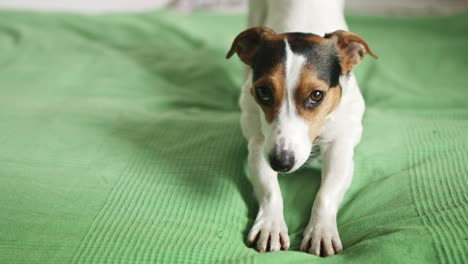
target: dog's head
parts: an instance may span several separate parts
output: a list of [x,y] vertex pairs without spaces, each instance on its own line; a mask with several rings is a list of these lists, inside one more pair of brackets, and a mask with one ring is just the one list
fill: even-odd
[[273,30],[265,27],[255,27],[242,32],[236,37],[226,58],[230,58],[236,52],[240,59],[252,69],[252,86],[251,93],[258,105],[263,111],[262,131],[265,137],[264,153],[272,168],[279,172],[288,172],[296,170],[306,162],[310,154],[314,142],[318,137],[327,117],[338,105],[341,97],[340,76],[348,74],[362,60],[365,54],[375,57],[365,41],[357,35],[346,31],[336,31],[322,37],[313,34],[297,33],[276,34]]

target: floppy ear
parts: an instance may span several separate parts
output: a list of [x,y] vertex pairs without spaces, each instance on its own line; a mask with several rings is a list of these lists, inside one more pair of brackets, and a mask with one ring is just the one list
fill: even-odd
[[242,32],[236,37],[231,47],[225,58],[229,59],[234,53],[237,53],[240,59],[246,64],[252,66],[254,56],[258,48],[263,41],[267,39],[276,34],[274,31],[266,27],[253,27]]
[[340,52],[341,58],[341,66],[343,70],[342,74],[346,73],[350,71],[361,62],[365,55],[368,54],[377,60],[377,57],[370,49],[364,39],[356,34],[349,32],[341,30],[336,31],[325,35],[325,37],[330,39],[335,40],[337,46]]

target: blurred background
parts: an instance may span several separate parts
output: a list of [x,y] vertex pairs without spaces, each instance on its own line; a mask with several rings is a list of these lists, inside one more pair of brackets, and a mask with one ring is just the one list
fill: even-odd
[[[167,8],[187,12],[205,10],[211,10],[234,13],[245,12],[247,4],[246,0],[111,0],[82,0],[78,1],[50,0],[0,0],[0,8],[11,9],[21,9],[51,11],[65,11],[87,13],[114,12],[143,11],[150,9]],[[468,0],[394,0],[390,1],[382,0],[346,0],[346,13],[407,16],[446,15],[456,13],[468,9]]]

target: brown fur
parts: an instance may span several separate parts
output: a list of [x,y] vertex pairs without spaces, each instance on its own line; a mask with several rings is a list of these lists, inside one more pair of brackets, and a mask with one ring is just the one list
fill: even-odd
[[370,54],[373,58],[377,59],[377,57],[370,49],[368,45],[365,40],[356,34],[342,30],[338,30],[334,32],[326,35],[325,34],[325,38],[329,39],[335,42],[340,52],[341,58],[342,74],[345,74],[350,71],[361,62],[365,54]]
[[[271,70],[269,74],[257,80],[252,87],[251,93],[264,112],[265,114],[265,118],[268,123],[272,122],[280,110],[281,106],[284,101],[285,94],[284,83],[284,65],[279,64]],[[274,97],[274,102],[273,107],[265,106],[258,101],[255,91],[255,87],[259,87],[260,86],[266,86],[271,87]]]
[[[323,81],[316,78],[310,70],[304,69],[301,75],[298,86],[296,90],[295,99],[296,107],[298,114],[308,121],[310,128],[310,139],[312,143],[318,136],[320,132],[320,129],[325,122],[327,117],[339,104],[341,96],[341,88],[339,85],[336,87],[330,87]],[[306,109],[303,104],[314,90],[320,90],[325,93],[321,103],[315,109]]]
[[254,27],[241,32],[235,39],[231,47],[226,56],[227,59],[231,57],[235,53],[237,53],[240,59],[246,64],[252,66],[252,59],[254,56],[259,45],[264,41],[276,39],[281,39],[281,36],[275,33],[272,29],[265,27]]

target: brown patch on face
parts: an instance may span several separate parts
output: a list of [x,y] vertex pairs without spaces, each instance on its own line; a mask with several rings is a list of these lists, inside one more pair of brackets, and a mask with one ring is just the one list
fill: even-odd
[[[298,114],[308,121],[310,134],[309,137],[312,143],[319,135],[322,127],[326,120],[326,118],[339,104],[341,96],[341,87],[339,84],[334,87],[329,87],[326,82],[317,78],[310,68],[305,67],[302,72],[295,95],[295,103]],[[306,108],[305,103],[308,99],[313,91],[319,90],[324,93],[322,101],[313,109]]]
[[[268,123],[271,123],[275,118],[279,112],[282,104],[283,104],[285,95],[284,82],[284,75],[285,69],[283,64],[279,64],[269,70],[269,73],[258,79],[254,83],[251,89],[251,93],[254,98],[265,114],[265,118]],[[272,106],[268,106],[259,101],[256,95],[256,87],[263,87],[261,86],[268,87],[272,90],[274,101]]]

